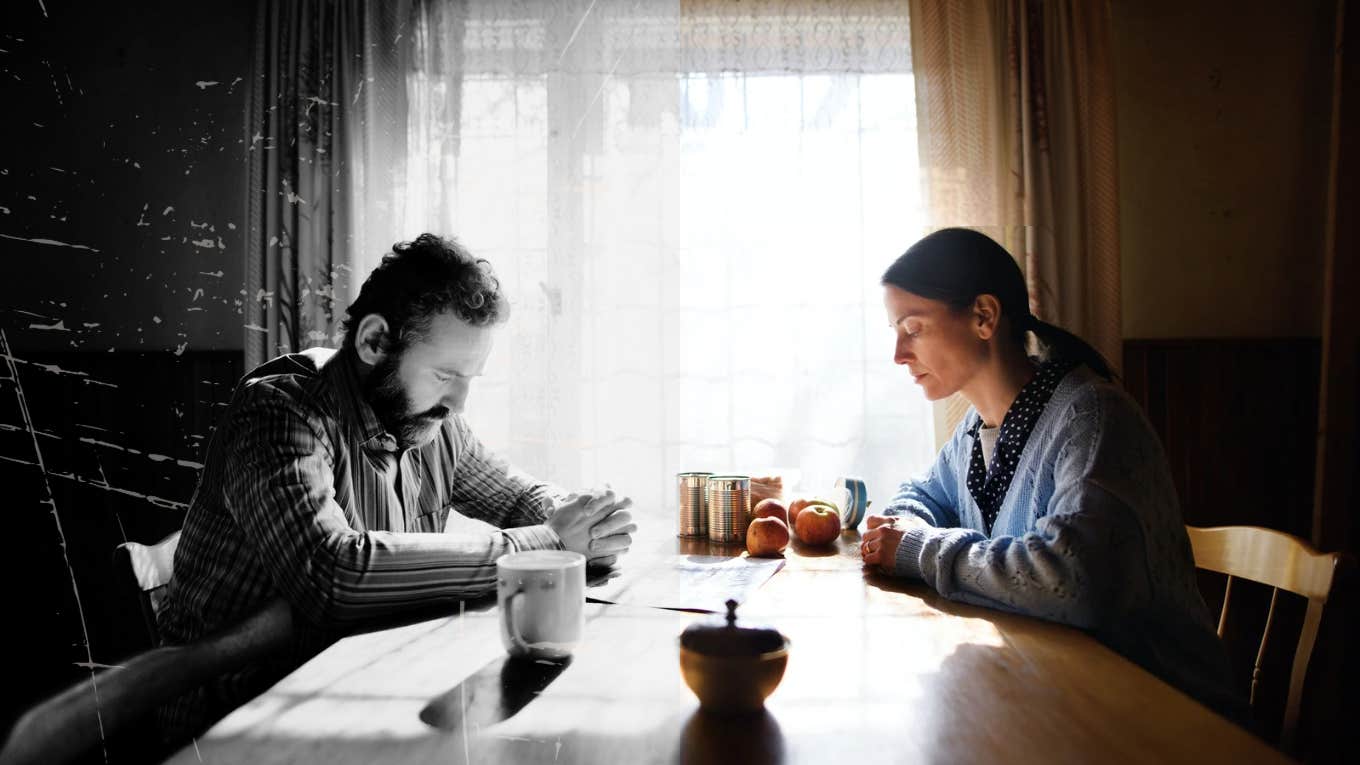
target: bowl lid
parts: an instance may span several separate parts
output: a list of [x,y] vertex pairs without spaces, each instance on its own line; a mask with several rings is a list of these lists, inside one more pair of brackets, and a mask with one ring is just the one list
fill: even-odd
[[767,626],[756,625],[740,626],[736,624],[737,601],[729,598],[725,603],[727,610],[726,616],[715,616],[692,624],[681,633],[680,641],[682,646],[698,653],[714,656],[756,656],[784,648],[787,642],[785,636],[777,630]]

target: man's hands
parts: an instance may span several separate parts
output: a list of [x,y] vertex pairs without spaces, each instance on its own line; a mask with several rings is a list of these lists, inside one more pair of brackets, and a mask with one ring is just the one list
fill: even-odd
[[559,536],[565,549],[585,554],[589,566],[610,566],[631,546],[633,533],[637,530],[627,509],[632,503],[629,497],[617,497],[611,488],[602,493],[594,494],[572,494],[546,519],[545,524]]

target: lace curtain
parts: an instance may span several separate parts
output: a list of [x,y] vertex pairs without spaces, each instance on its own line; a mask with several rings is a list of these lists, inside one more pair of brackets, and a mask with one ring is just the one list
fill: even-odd
[[891,360],[893,343],[877,280],[883,269],[926,229],[919,175],[909,26],[904,4],[881,2],[500,2],[468,0],[420,4],[408,29],[413,45],[406,73],[407,128],[388,142],[401,158],[384,170],[401,181],[381,215],[371,215],[355,270],[365,274],[389,243],[427,230],[454,235],[496,267],[514,306],[484,378],[474,385],[468,416],[482,439],[531,473],[567,486],[613,485],[645,507],[675,507],[674,474],[683,471],[782,472],[788,485],[825,492],[839,475],[861,475],[878,503],[934,457],[929,406]]

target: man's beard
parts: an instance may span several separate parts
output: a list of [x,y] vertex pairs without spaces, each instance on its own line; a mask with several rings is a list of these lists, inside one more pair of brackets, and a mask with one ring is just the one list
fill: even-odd
[[419,446],[429,441],[435,427],[450,414],[448,408],[439,404],[422,413],[412,413],[412,404],[398,376],[400,354],[389,354],[373,368],[364,386],[367,399],[375,414],[386,430],[397,440],[399,448],[409,448]]

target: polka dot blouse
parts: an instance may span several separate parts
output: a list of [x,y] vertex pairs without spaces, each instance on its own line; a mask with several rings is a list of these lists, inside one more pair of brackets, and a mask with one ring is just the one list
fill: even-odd
[[1004,417],[990,465],[984,458],[980,432],[984,422],[980,415],[968,432],[973,440],[966,486],[981,511],[985,528],[989,534],[1011,483],[1023,449],[1036,422],[1062,379],[1076,364],[1063,360],[1053,360],[1041,365],[1034,376],[1021,390]]

